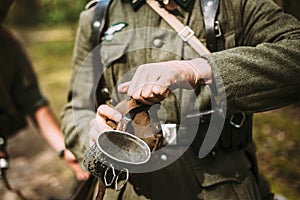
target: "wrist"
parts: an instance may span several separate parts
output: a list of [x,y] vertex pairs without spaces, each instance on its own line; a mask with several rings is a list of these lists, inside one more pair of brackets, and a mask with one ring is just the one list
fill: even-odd
[[189,65],[193,70],[195,74],[195,79],[196,85],[201,84],[210,84],[212,83],[212,79],[213,75],[211,67],[206,59],[200,58],[196,58],[198,59],[194,59],[187,61]]
[[58,157],[63,158],[64,158],[65,152],[67,150],[64,149],[62,149],[57,152]]

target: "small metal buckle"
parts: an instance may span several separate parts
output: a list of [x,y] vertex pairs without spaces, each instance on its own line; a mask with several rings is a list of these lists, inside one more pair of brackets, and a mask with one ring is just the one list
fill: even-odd
[[165,141],[164,142],[169,145],[176,145],[177,143],[177,125],[172,123],[168,123],[170,124],[161,124],[163,135]]
[[0,169],[8,169],[9,163],[8,165],[8,160],[5,158],[0,158]]
[[[115,189],[116,191],[120,191],[125,185],[127,182],[129,178],[129,172],[127,168],[123,168],[118,174],[116,177],[115,184]],[[123,173],[125,173],[126,177],[125,180],[123,180],[122,184],[119,188],[118,186],[119,176]]]
[[215,21],[215,28],[214,26],[215,32],[215,37],[217,38],[222,36],[222,34],[220,26],[219,21]]
[[179,37],[185,42],[186,42],[194,35],[194,31],[188,26],[186,26],[179,32],[178,33]]
[[[230,121],[229,121],[231,125],[235,127],[236,128],[241,128],[244,123],[246,118],[246,114],[244,113],[238,113],[234,115],[233,114],[230,118]],[[241,114],[242,116],[242,118],[239,123],[236,123],[234,120],[234,118],[237,114]]]

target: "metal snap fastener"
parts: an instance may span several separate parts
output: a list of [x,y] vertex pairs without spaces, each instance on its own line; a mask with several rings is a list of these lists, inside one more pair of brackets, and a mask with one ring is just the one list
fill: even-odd
[[95,21],[93,24],[94,29],[95,28],[99,28],[101,25],[102,24],[98,21]]
[[213,2],[212,1],[208,1],[207,4],[207,6],[211,7],[213,4]]
[[160,48],[163,46],[163,41],[161,39],[157,38],[153,40],[153,43],[155,47]]
[[211,156],[215,156],[216,155],[216,151],[212,151],[211,154]]

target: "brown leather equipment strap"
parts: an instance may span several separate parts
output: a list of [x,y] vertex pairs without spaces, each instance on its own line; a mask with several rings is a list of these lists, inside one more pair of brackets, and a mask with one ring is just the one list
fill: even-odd
[[200,55],[208,54],[210,50],[212,52],[218,51],[224,49],[224,43],[220,26],[219,21],[216,20],[216,17],[219,5],[219,0],[201,0],[201,5],[203,13],[206,34],[206,38],[207,48],[194,36],[194,31],[189,27],[182,24],[176,17],[160,6],[160,4],[155,0],[146,0],[147,4],[159,14],[174,30],[178,32],[179,36],[186,42]]
[[206,45],[208,49],[212,52],[218,51],[219,50],[223,50],[223,45],[221,46],[219,42],[218,44],[219,39],[222,35],[219,22],[216,19],[216,15],[218,10],[219,4],[219,0],[201,0],[201,5],[202,11],[204,18],[205,29],[206,35]]
[[176,17],[160,6],[159,2],[155,0],[146,0],[147,4],[163,18],[178,34],[184,42],[187,42],[199,55],[203,55],[211,53],[210,52],[197,38],[194,34],[194,32],[190,27],[186,26],[183,25]]
[[157,105],[151,106],[142,104],[131,98],[130,99],[126,99],[120,102],[115,108],[117,110],[123,115],[122,120],[117,124],[111,121],[107,121],[108,125],[115,129],[128,132],[135,135],[141,139],[146,142],[152,152],[159,149],[163,146],[163,136],[161,127],[159,119],[157,115],[157,111],[160,107]]

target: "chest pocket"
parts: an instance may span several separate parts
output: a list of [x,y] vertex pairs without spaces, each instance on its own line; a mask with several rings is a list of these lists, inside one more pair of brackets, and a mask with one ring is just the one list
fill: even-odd
[[128,45],[125,43],[114,43],[104,42],[101,47],[100,53],[101,55],[101,61],[103,65],[104,69],[103,75],[104,73],[104,75],[107,88],[111,91],[112,95],[112,99],[117,97],[113,97],[118,94],[115,90],[115,87],[121,78],[129,69],[129,67],[126,61],[127,59],[125,55],[127,50]]
[[238,9],[234,3],[233,5],[231,1],[220,1],[219,10],[219,12],[217,16],[217,19],[219,23],[222,35],[223,38],[224,36],[224,45],[225,49],[229,49],[235,47],[236,47],[237,43],[236,42],[236,34],[240,31],[241,27],[237,22],[235,14],[233,14],[235,10],[239,10]]

